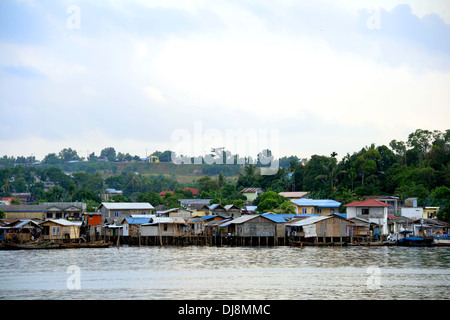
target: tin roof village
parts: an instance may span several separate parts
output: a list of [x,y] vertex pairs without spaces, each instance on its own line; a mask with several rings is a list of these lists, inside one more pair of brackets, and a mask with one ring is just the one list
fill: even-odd
[[[241,208],[233,205],[210,204],[211,199],[180,199],[177,207],[154,206],[147,202],[102,202],[95,212],[86,212],[86,202],[50,202],[31,205],[12,205],[7,198],[3,198],[1,209],[4,213],[4,218],[0,220],[0,234],[3,249],[69,248],[78,247],[103,247],[125,245],[203,245],[226,246],[296,246],[381,245],[450,245],[448,234],[450,224],[436,219],[439,207],[418,207],[416,197],[402,200],[395,196],[369,197],[365,200],[351,202],[343,205],[335,200],[325,199],[311,199],[308,192],[280,192],[292,205],[291,213],[277,212],[258,213],[257,208],[253,203],[257,197],[265,194],[261,188],[244,188],[241,192],[247,199]],[[190,189],[194,195],[198,190]]]

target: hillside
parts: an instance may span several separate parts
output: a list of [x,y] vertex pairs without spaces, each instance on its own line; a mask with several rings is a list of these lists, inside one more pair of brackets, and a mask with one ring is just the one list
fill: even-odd
[[163,176],[175,178],[180,183],[188,183],[201,177],[206,175],[211,176],[215,176],[221,174],[231,179],[236,178],[243,166],[237,165],[228,165],[188,164],[175,164],[171,162],[150,163],[146,162],[104,162],[90,161],[86,162],[76,162],[60,164],[50,164],[52,165],[42,164],[36,166],[41,169],[45,169],[55,167],[62,170],[67,173],[84,172],[92,173],[99,172],[104,179],[111,176],[129,172],[136,172],[144,176]]

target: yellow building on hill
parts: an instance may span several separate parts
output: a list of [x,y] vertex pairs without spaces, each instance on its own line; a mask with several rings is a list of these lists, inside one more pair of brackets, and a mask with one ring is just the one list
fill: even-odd
[[333,214],[338,213],[338,209],[341,203],[333,200],[325,199],[317,199],[319,200],[311,199],[300,199],[296,200],[290,200],[295,205],[297,214],[309,214],[322,215],[324,216]]

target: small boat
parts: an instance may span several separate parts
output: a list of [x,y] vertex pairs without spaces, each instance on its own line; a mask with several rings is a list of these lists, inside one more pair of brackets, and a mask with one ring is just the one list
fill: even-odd
[[414,232],[409,230],[405,230],[395,234],[392,238],[397,240],[393,240],[394,243],[399,246],[431,246],[435,245],[434,240],[433,242],[433,237],[418,236],[414,236]]
[[434,243],[439,246],[450,246],[450,236],[434,236],[433,239]]
[[5,250],[27,250],[46,249],[61,249],[65,248],[62,244],[62,243],[12,243],[3,243]]
[[402,246],[433,246],[434,242],[432,237],[406,237],[402,238],[397,241],[397,245]]
[[112,242],[98,241],[93,241],[95,242],[76,243],[67,243],[61,244],[66,248],[106,248],[113,245],[113,243]]

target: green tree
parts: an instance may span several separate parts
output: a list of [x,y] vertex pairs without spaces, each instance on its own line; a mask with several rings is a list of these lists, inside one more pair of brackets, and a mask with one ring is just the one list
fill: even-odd
[[433,133],[428,130],[418,129],[413,133],[412,133],[408,136],[408,140],[407,143],[408,147],[415,149],[418,153],[419,162],[419,166],[422,167],[423,161],[425,157],[426,154],[430,148],[432,143],[431,141],[433,137]]
[[417,197],[419,202],[419,205],[422,204],[427,197],[429,192],[429,190],[421,184],[418,184],[418,185],[414,182],[410,182],[409,184],[405,184],[398,187],[395,191],[395,193],[399,195],[403,199],[411,197]]
[[238,179],[237,184],[237,188],[239,189],[249,187],[261,187],[260,182],[261,176],[259,172],[259,170],[256,165],[250,164],[249,165],[245,165],[243,168],[243,172],[240,173]]
[[437,214],[437,219],[443,221],[450,223],[450,204],[449,204],[445,206],[441,208]]
[[47,155],[46,155],[44,159],[43,160],[44,163],[48,164],[52,164],[52,165],[61,163],[62,162],[61,158],[60,158],[55,154],[57,153],[51,153]]
[[146,193],[141,193],[138,197],[138,202],[145,202],[149,203],[153,206],[157,206],[163,204],[163,200],[159,194],[155,192],[144,192]]
[[65,148],[59,152],[59,158],[66,162],[69,161],[81,160],[76,151],[70,148]]
[[211,177],[207,176],[203,176],[197,180],[197,183],[200,191],[209,192],[218,190],[218,185],[217,181],[213,180]]
[[362,185],[364,185],[364,182],[365,176],[375,173],[377,170],[377,165],[376,160],[377,160],[381,159],[381,155],[375,148],[372,144],[371,148],[357,158],[354,164],[357,169],[361,172],[362,180]]
[[317,176],[316,179],[317,180],[319,179],[324,181],[324,183],[328,183],[329,180],[329,182],[331,190],[334,190],[334,185],[337,180],[337,176],[339,168],[337,165],[337,160],[333,157],[331,157],[328,162],[323,163],[322,166],[323,168],[322,173]]
[[295,214],[296,212],[296,208],[294,204],[289,200],[284,200],[278,207],[278,208],[281,212],[282,213]]
[[273,210],[277,209],[288,199],[284,197],[273,191],[268,191],[261,194],[257,197],[253,203],[253,205],[257,205],[257,212],[262,213],[270,211],[275,211]]
[[303,190],[313,191],[326,190],[326,192],[331,192],[332,187],[330,186],[334,185],[336,172],[336,159],[331,157],[315,155],[314,154],[306,164],[304,168],[303,185]]
[[353,192],[354,188],[354,181],[355,181],[357,177],[357,173],[355,168],[353,166],[348,172],[348,177],[351,181],[351,189]]
[[26,180],[22,177],[19,178],[14,180],[10,185],[13,190],[18,193],[28,192],[27,191],[27,185]]
[[47,193],[46,191],[45,197],[48,202],[62,202],[64,198],[65,194],[65,190],[60,186],[56,185],[56,186],[51,187]]
[[279,202],[275,199],[271,198],[267,198],[258,204],[257,208],[257,212],[260,213],[270,212],[273,211],[280,206]]
[[178,198],[176,194],[166,193],[163,198],[163,204],[168,208],[179,208],[180,206],[179,198]]
[[130,200],[122,194],[116,194],[118,195],[114,195],[109,198],[109,201],[112,202],[130,202]]
[[85,189],[79,189],[74,193],[72,197],[72,201],[86,202],[90,200],[95,201],[93,202],[99,203],[102,201],[101,200],[100,196],[95,193],[91,190]]
[[123,187],[125,183],[125,179],[123,175],[112,175],[114,176],[107,177],[104,181],[105,185],[109,188],[112,188],[117,190],[121,190]]
[[238,199],[234,200],[232,204],[239,208],[241,208],[246,205],[246,202],[242,199]]
[[106,159],[109,161],[115,161],[116,157],[116,152],[114,148],[113,147],[109,147],[102,150],[101,151],[100,158],[105,159]]
[[406,149],[407,151],[406,143],[401,141],[393,140],[392,140],[389,145],[394,151],[398,157],[398,159],[404,159],[399,161],[399,163],[402,163],[402,161],[404,165],[407,165]]

